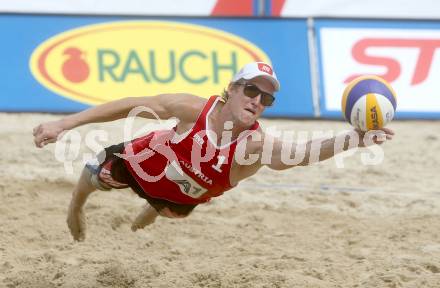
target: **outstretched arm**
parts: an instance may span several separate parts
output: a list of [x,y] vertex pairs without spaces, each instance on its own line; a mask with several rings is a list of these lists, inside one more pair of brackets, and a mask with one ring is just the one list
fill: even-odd
[[[144,106],[149,108],[155,112],[161,119],[167,119],[173,116],[183,120],[191,121],[190,117],[197,117],[200,105],[204,103],[205,99],[189,94],[162,94],[151,97],[129,97],[99,105],[77,113],[69,115],[59,120],[40,124],[33,131],[35,145],[40,148],[49,143],[56,142],[57,138],[63,131],[91,123],[96,123],[112,121],[127,117],[127,116],[132,109],[139,106]],[[146,113],[139,115],[146,118],[154,119],[154,114]]]
[[[364,147],[375,144],[381,144],[387,140],[391,140],[394,134],[392,130],[387,128],[383,128],[376,132],[382,135],[377,135],[369,134],[365,139],[365,133],[361,131],[357,130],[342,133],[334,137],[329,138],[315,139],[302,144],[292,143],[285,143],[279,139],[274,140],[271,163],[267,164],[269,168],[277,170],[282,170],[297,166],[305,166],[317,162],[326,160],[340,153],[356,147]],[[290,151],[283,150],[283,144],[287,147],[291,147]],[[298,161],[286,161],[286,159],[294,159],[299,156]],[[373,137],[369,141],[365,141],[369,137]]]

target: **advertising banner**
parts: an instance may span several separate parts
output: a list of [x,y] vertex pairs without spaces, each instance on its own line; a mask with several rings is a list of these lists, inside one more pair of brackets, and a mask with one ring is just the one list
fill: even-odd
[[440,19],[440,2],[433,0],[389,0],[385,1],[381,0],[368,0],[364,1],[342,0],[315,0],[311,1],[297,0],[284,0],[281,12],[281,17],[323,17],[354,18],[387,19]]
[[423,22],[340,20],[323,20],[316,20],[316,25],[321,82],[320,98],[321,115],[325,117],[341,117],[341,99],[344,88],[349,81],[362,74],[371,74],[380,76],[389,82],[397,93],[397,118],[440,118],[440,84],[438,80],[440,73],[440,22]]
[[[261,0],[237,0],[233,1],[229,0],[163,0],[159,1],[155,0],[96,0],[92,1],[64,0],[34,0],[30,1],[22,0],[14,1],[0,1],[0,11],[12,13],[29,13],[34,14],[38,13],[53,14],[122,15],[166,16],[253,16],[262,15],[259,11],[264,8]],[[274,6],[279,2],[283,2],[285,0],[273,0]],[[265,0],[266,5],[270,5],[272,0]]]
[[0,15],[0,29],[6,45],[0,45],[0,53],[4,69],[0,73],[4,83],[3,94],[0,100],[0,110],[9,111],[72,112],[81,110],[89,106],[129,96],[151,96],[163,93],[190,93],[204,97],[221,93],[232,77],[244,64],[255,61],[264,61],[272,64],[281,82],[281,91],[277,93],[275,106],[266,109],[266,116],[306,117],[314,115],[311,94],[306,21],[282,19],[268,21],[253,19],[209,19],[149,18],[21,15]]

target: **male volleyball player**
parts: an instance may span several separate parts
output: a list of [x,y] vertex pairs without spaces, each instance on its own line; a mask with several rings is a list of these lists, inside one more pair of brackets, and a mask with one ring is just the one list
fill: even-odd
[[[110,146],[101,153],[99,165],[87,164],[73,192],[67,219],[68,226],[74,239],[80,241],[84,239],[86,226],[83,208],[88,196],[97,189],[102,190],[118,189],[130,187],[141,197],[146,199],[149,203],[134,221],[132,227],[133,231],[152,223],[158,215],[175,218],[187,216],[198,204],[204,203],[237,185],[240,181],[255,174],[263,165],[279,171],[298,165],[309,165],[313,151],[318,153],[318,161],[326,160],[342,150],[335,150],[336,137],[319,140],[320,144],[317,151],[313,150],[314,139],[302,145],[295,144],[289,152],[292,157],[301,150],[305,156],[299,164],[285,164],[282,160],[282,140],[273,139],[273,148],[266,152],[263,145],[270,136],[261,129],[257,120],[265,109],[273,104],[275,100],[274,93],[279,90],[280,85],[275,73],[269,65],[261,62],[246,64],[232,79],[222,97],[216,96],[206,99],[189,94],[163,94],[152,97],[127,98],[106,103],[66,117],[58,121],[43,123],[34,129],[35,143],[38,148],[53,142],[64,131],[89,123],[104,122],[124,118],[135,107],[144,106],[154,111],[162,119],[177,117],[180,122],[171,130],[155,131],[126,143]],[[381,142],[374,138],[376,144],[392,138],[393,132],[388,129],[382,129],[384,138]],[[349,139],[344,137],[343,149],[348,149]],[[361,133],[358,146],[365,146]],[[153,118],[152,114],[144,114],[148,118]],[[269,155],[269,161],[262,161],[265,157]]]

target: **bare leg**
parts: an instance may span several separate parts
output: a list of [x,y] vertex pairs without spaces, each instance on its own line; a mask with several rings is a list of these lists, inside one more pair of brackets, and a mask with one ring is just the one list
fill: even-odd
[[78,182],[72,193],[72,198],[68,209],[67,224],[73,237],[75,241],[82,241],[85,239],[86,225],[86,220],[85,215],[83,211],[83,207],[88,197],[96,188],[92,184],[90,180],[90,173],[85,167]]
[[142,229],[146,226],[151,224],[155,222],[156,217],[160,214],[156,211],[156,209],[151,206],[147,204],[133,222],[131,228],[134,233],[137,229]]

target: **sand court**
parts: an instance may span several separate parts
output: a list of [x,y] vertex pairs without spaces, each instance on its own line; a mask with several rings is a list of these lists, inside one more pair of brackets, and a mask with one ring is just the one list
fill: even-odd
[[[0,189],[0,287],[288,287],[440,287],[440,153],[440,124],[433,121],[394,121],[388,126],[396,131],[395,139],[383,145],[385,159],[380,166],[364,166],[361,162],[360,150],[344,161],[345,168],[339,169],[333,159],[308,167],[299,167],[280,172],[264,169],[224,195],[196,208],[190,217],[183,219],[158,218],[154,224],[134,233],[129,227],[145,201],[128,190],[94,193],[84,208],[88,219],[86,242],[74,243],[65,223],[70,194],[83,166],[81,155],[73,161],[73,174],[66,173],[63,164],[55,159],[55,144],[40,150],[33,145],[32,128],[39,123],[59,119],[60,115],[40,114],[1,114],[0,118],[1,150]],[[347,123],[335,121],[263,120],[262,127],[276,126],[279,130],[341,130],[350,128]],[[82,136],[92,129],[100,129],[109,132],[108,145],[121,141],[123,122],[88,125],[77,130]],[[80,155],[92,152],[85,145],[81,145]]]

